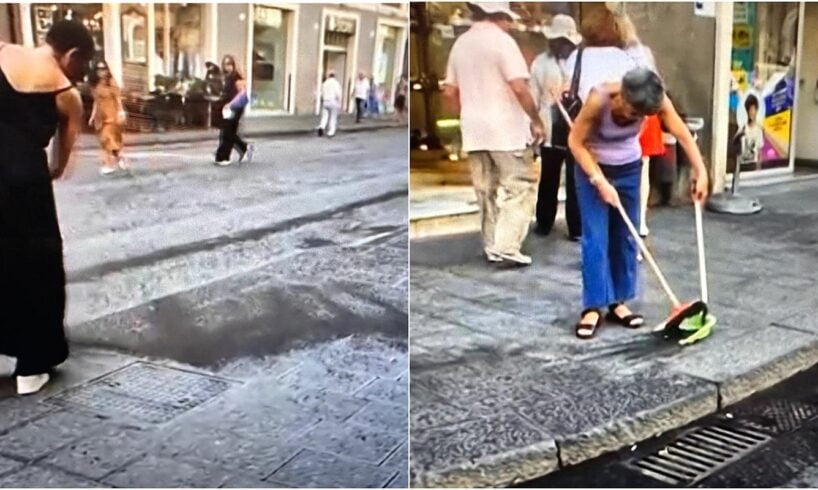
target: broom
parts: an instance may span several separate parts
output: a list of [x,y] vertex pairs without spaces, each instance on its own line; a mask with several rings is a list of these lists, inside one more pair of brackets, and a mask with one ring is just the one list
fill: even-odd
[[[626,226],[660,283],[662,287],[672,304],[670,315],[654,329],[654,332],[661,332],[666,337],[681,337],[680,344],[691,337],[689,330],[703,330],[712,315],[708,315],[706,301],[702,299],[686,303],[681,303],[673,291],[660,269],[653,256],[648,249],[620,202],[616,207]],[[702,276],[703,297],[707,295],[704,271],[703,233],[701,223],[701,207],[697,202],[697,237],[699,241],[699,259]],[[554,97],[559,109],[570,128],[573,128],[573,121],[558,97]],[[685,329],[680,328],[687,319],[692,320],[685,323]],[[697,328],[697,317],[701,326]]]

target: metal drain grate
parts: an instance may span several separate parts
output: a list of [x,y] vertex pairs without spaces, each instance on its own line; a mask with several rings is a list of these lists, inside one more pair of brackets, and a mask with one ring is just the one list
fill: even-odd
[[139,420],[154,423],[165,422],[199,405],[229,389],[233,383],[224,379],[197,373],[140,362],[138,362],[83,385],[67,390],[45,400],[47,402],[60,406],[73,406],[113,418],[130,417]]
[[626,465],[651,478],[676,486],[691,486],[731,463],[741,458],[764,444],[771,439],[770,435],[753,429],[716,423],[712,425],[698,427],[679,436],[663,448],[642,458],[628,461]]
[[762,404],[756,404],[736,409],[734,414],[778,435],[783,433],[795,431],[812,419],[818,417],[818,405],[795,401],[775,399],[766,401]]

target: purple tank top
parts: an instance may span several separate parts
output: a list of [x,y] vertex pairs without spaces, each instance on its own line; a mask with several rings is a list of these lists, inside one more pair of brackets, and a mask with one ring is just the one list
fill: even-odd
[[592,89],[600,94],[603,100],[602,118],[596,132],[591,135],[588,144],[600,164],[611,165],[624,165],[641,160],[642,153],[639,139],[643,118],[641,117],[631,124],[624,126],[617,125],[612,118],[611,109],[611,97],[604,85],[599,85]]

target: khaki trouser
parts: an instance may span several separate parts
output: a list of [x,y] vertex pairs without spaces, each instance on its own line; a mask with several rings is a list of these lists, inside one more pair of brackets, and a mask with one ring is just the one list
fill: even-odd
[[512,152],[500,152],[478,151],[468,153],[472,169],[472,179],[480,211],[483,246],[485,252],[514,253],[519,252],[530,226],[536,205],[537,179],[534,166],[533,152],[529,149]]

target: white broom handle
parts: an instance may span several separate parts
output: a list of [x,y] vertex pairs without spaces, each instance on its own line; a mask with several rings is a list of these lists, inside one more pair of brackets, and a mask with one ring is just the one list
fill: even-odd
[[[675,307],[680,305],[680,302],[668,283],[655,260],[625,211],[620,202],[617,208],[622,218],[634,239],[637,243],[642,254],[648,262],[665,292]],[[573,128],[573,121],[557,96],[555,100],[558,107],[570,128]]]
[[695,201],[694,205],[695,209],[696,224],[697,242],[701,289],[701,298],[704,303],[708,303],[708,290],[707,281],[706,262],[704,246],[702,210],[702,205],[699,201]]
[[674,307],[679,306],[680,302],[672,290],[669,284],[660,269],[653,256],[650,252],[624,209],[620,203],[617,208],[630,233],[637,243],[639,248],[658,279],[662,287],[671,301]]

